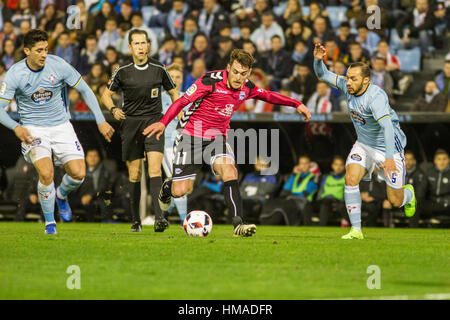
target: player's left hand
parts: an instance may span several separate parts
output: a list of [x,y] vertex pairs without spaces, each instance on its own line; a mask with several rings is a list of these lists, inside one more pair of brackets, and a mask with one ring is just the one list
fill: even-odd
[[395,163],[396,162],[392,159],[386,159],[383,165],[380,166],[380,168],[384,169],[385,172],[385,176],[389,178],[390,179],[392,179],[392,174],[395,173],[397,174],[398,172]]
[[97,125],[100,132],[104,137],[106,141],[111,142],[111,138],[113,135],[115,131],[111,125],[107,122],[106,121]]
[[308,108],[302,103],[297,108],[297,112],[302,115],[304,116],[306,122],[308,122],[310,119],[311,118],[311,114]]

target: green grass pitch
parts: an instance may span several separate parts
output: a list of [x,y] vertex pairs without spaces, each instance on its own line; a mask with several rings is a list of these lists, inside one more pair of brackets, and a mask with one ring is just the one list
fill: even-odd
[[[205,238],[189,238],[179,226],[173,224],[163,233],[153,233],[153,227],[144,227],[142,233],[131,233],[129,224],[88,224],[80,223],[58,224],[58,235],[44,235],[44,224],[2,222],[0,226],[0,299],[316,299],[339,298],[371,298],[403,295],[418,297],[428,294],[450,294],[450,230],[438,229],[382,229],[368,228],[364,230],[366,239],[361,241],[346,241],[339,239],[347,230],[340,228],[294,227],[259,227],[254,238],[233,238],[231,226],[214,226],[211,234]],[[67,268],[72,265],[80,266],[81,290],[70,290],[65,286],[68,278]],[[381,289],[368,289],[366,283],[371,274],[367,273],[367,268],[372,265],[379,265]]]

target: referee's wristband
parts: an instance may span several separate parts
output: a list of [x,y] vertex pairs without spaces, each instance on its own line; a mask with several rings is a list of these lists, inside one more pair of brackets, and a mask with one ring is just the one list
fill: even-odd
[[114,110],[119,108],[117,107],[112,107],[110,110],[111,114],[115,115],[114,114]]

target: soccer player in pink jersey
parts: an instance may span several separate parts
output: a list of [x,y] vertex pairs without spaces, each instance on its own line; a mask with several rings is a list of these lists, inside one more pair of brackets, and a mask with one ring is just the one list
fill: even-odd
[[149,136],[156,134],[157,140],[162,135],[166,127],[187,104],[192,103],[191,107],[184,112],[179,122],[178,136],[174,144],[174,151],[173,176],[163,183],[159,197],[159,202],[162,210],[166,211],[170,207],[171,197],[180,197],[192,191],[196,175],[204,163],[210,165],[215,175],[219,175],[224,182],[224,195],[226,203],[233,218],[234,236],[252,236],[256,231],[256,226],[252,224],[245,224],[243,220],[243,211],[238,182],[238,172],[235,165],[234,154],[226,139],[227,132],[230,120],[235,110],[247,99],[259,99],[270,103],[295,107],[300,114],[308,121],[311,116],[309,111],[301,102],[274,92],[268,91],[258,87],[247,79],[251,74],[254,61],[252,55],[241,49],[234,49],[231,54],[226,70],[207,72],[188,89],[183,96],[174,102],[160,121],[153,124],[144,129],[143,134]]

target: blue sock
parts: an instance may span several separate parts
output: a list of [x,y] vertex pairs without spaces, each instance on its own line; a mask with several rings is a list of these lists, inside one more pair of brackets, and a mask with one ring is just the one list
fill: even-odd
[[183,222],[186,216],[187,212],[187,196],[185,195],[179,198],[174,198],[174,202],[180,217],[181,221]]
[[403,202],[401,206],[402,207],[412,201],[413,197],[413,193],[408,189],[404,189],[404,197]]
[[60,185],[57,189],[57,194],[58,198],[63,199],[65,199],[70,192],[76,189],[81,185],[84,180],[78,180],[74,179],[67,174],[65,174]]
[[44,186],[39,180],[38,185],[38,195],[43,213],[45,218],[46,224],[46,225],[50,223],[55,223],[54,215],[55,199],[55,190],[53,181],[50,186]]
[[361,228],[361,196],[359,186],[349,186],[345,185],[344,194],[345,202],[349,218],[352,226],[360,230]]

